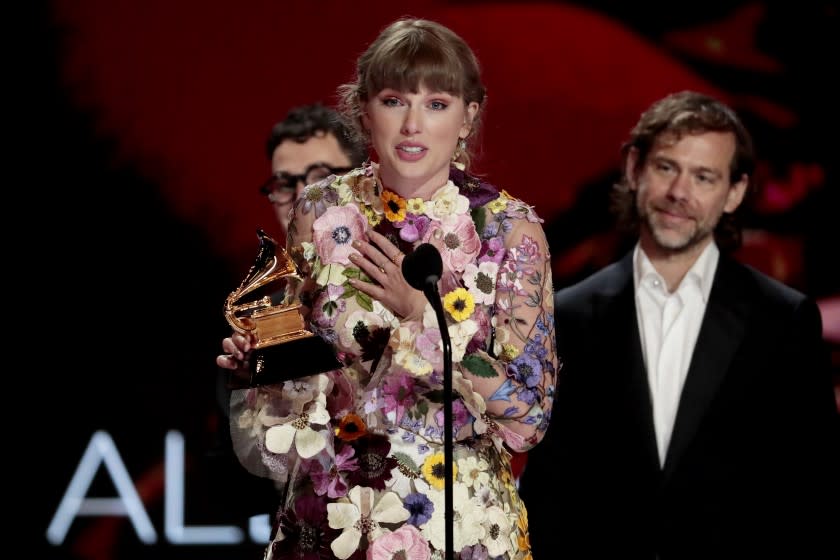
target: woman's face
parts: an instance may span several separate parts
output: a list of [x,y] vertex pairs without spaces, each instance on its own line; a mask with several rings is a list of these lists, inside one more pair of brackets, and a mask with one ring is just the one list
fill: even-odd
[[385,89],[379,92],[366,103],[362,121],[369,133],[380,163],[380,176],[385,186],[397,192],[402,196],[422,197],[427,198],[448,181],[450,161],[460,138],[466,138],[479,107],[476,101],[466,105],[461,97],[442,92],[434,92],[421,85],[417,93],[402,92],[391,89]]

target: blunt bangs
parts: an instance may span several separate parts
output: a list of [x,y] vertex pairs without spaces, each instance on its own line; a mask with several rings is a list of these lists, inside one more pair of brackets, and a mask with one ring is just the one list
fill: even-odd
[[432,91],[438,91],[465,98],[465,90],[466,70],[462,65],[457,54],[442,41],[431,41],[432,37],[427,35],[424,42],[417,37],[404,37],[380,50],[378,54],[370,60],[370,64],[366,72],[367,78],[365,89],[370,97],[385,89],[417,93],[422,85]]

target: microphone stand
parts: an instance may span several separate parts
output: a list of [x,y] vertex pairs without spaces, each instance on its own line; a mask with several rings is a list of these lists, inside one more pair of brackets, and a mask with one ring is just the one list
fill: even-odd
[[454,464],[453,455],[452,364],[452,353],[451,342],[445,319],[443,307],[437,285],[442,273],[443,265],[439,249],[428,243],[422,243],[414,248],[413,252],[404,258],[401,267],[404,277],[412,287],[423,292],[435,311],[443,345],[444,368],[443,378],[444,442],[444,473],[445,495],[444,506],[445,528],[445,542],[444,559],[450,560],[454,559],[454,538],[453,475]]
[[437,286],[437,277],[429,276],[426,280],[423,291],[435,310],[443,344],[443,357],[444,361],[443,382],[444,430],[444,472],[445,494],[444,506],[445,526],[445,559],[450,560],[454,559],[454,537],[453,474],[454,461],[453,456],[452,368],[452,354],[451,341],[445,319],[444,312]]

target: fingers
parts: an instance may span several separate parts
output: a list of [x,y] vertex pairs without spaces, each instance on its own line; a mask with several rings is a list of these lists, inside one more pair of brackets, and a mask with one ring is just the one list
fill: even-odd
[[222,347],[224,354],[217,356],[216,363],[221,368],[232,370],[248,369],[248,357],[255,342],[253,335],[247,335],[239,333],[235,333],[230,337],[225,338],[222,342]]
[[[351,259],[370,275],[374,278],[380,279],[389,274],[401,274],[401,265],[404,254],[384,236],[374,231],[369,231],[371,243],[366,243],[359,241],[354,241],[354,246],[365,259],[354,258],[351,254]],[[377,271],[380,277],[375,276]]]
[[243,372],[248,370],[249,362],[247,361],[237,359],[229,354],[218,355],[216,359],[216,363],[218,367],[236,372]]
[[349,259],[372,280],[368,281],[355,278],[348,278],[349,284],[354,288],[378,301],[398,317],[416,319],[421,317],[425,309],[426,299],[421,291],[416,290],[407,283],[402,273],[401,267],[405,254],[384,236],[374,231],[369,231],[370,242],[357,241],[352,242],[359,253],[350,254]]
[[396,267],[401,269],[402,264],[402,260],[405,258],[405,254],[401,252],[398,252],[391,256],[391,260]]
[[375,231],[370,231],[370,237],[375,244],[379,249],[379,253],[386,257],[392,264],[399,268],[401,265],[401,260],[405,255],[386,237]]
[[425,308],[426,299],[421,291],[416,290],[406,282],[401,269],[405,254],[386,237],[374,231],[369,231],[370,242],[355,240],[352,245],[359,252],[349,255],[350,260],[373,281],[366,281],[355,278],[347,279],[350,285],[361,292],[377,300],[399,317],[413,319],[421,318]]
[[352,243],[361,255],[353,254],[349,256],[350,260],[371,277],[376,280],[381,284],[385,279],[387,275],[387,266],[391,265],[389,259],[379,250],[371,244],[356,240]]
[[233,354],[241,360],[245,353],[249,352],[252,348],[253,342],[253,335],[247,335],[239,333],[234,333],[229,337],[223,339],[222,344],[223,351],[229,354]]

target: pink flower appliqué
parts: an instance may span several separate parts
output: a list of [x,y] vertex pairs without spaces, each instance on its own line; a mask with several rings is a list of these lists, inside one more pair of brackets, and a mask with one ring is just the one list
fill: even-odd
[[394,226],[400,230],[400,238],[407,242],[413,243],[423,236],[430,221],[428,217],[411,213],[407,213],[404,220],[394,223]]
[[334,327],[338,314],[342,312],[346,309],[346,300],[342,297],[345,291],[344,287],[332,284],[328,284],[325,290],[323,290],[314,303],[312,310],[312,321],[319,326],[323,328],[330,328]]
[[396,411],[396,418],[395,423],[400,424],[401,420],[407,409],[413,406],[416,400],[414,389],[414,380],[407,375],[402,374],[389,378],[386,382],[383,388],[383,396],[384,404],[382,409],[385,413],[392,411]]
[[533,264],[540,261],[540,246],[533,238],[524,234],[518,248],[517,260],[522,263],[529,264]]
[[326,469],[322,466],[320,462],[314,461],[311,467],[310,477],[313,481],[314,491],[320,496],[326,494],[330,498],[338,498],[347,494],[348,486],[343,473],[355,471],[359,468],[357,459],[354,457],[355,451],[350,445],[345,445],[340,452],[336,454],[334,467]]
[[[472,417],[462,401],[453,399],[452,405],[453,419],[453,426],[455,427],[456,431],[468,423],[467,422],[472,420]],[[435,412],[435,420],[439,427],[444,427],[444,413],[442,409]]]
[[346,206],[328,208],[324,214],[313,223],[313,241],[323,264],[339,263],[348,266],[352,264],[348,257],[351,253],[358,252],[352,247],[352,242],[357,239],[367,241],[365,230],[367,222],[365,218],[355,205],[351,204]]
[[428,560],[430,556],[429,545],[417,528],[410,524],[405,524],[396,530],[380,537],[373,541],[367,551],[367,560],[393,560],[397,559],[414,560]]
[[493,237],[483,242],[482,245],[481,255],[478,260],[479,263],[488,262],[493,262],[500,265],[505,254],[505,249],[503,239],[497,236],[498,237]]
[[465,213],[443,222],[432,222],[422,241],[433,244],[440,252],[443,262],[449,270],[460,272],[464,270],[465,265],[470,262],[478,255],[481,248],[481,242],[471,218]]

